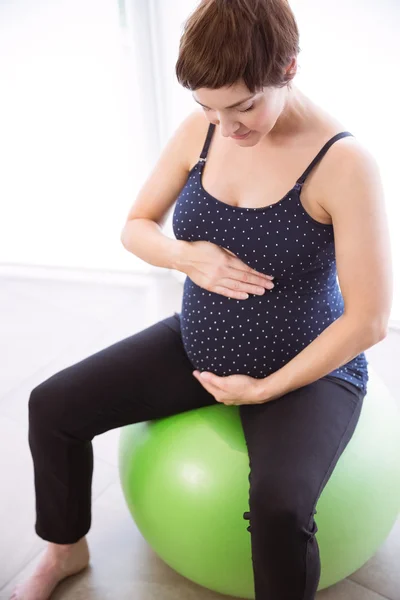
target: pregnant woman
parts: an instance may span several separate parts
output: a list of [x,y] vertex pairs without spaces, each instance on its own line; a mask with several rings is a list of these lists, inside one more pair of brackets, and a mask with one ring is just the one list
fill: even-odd
[[[187,21],[182,35],[176,70],[178,79],[201,107],[185,118],[174,133],[132,207],[120,238],[126,249],[150,264],[186,273],[181,310],[51,376],[31,391],[29,402],[29,443],[33,458],[36,496],[36,533],[49,543],[33,576],[15,590],[12,599],[46,600],[61,579],[84,569],[90,563],[86,535],[91,525],[92,439],[110,429],[215,404],[238,405],[249,455],[249,512],[244,506],[243,525],[250,533],[256,600],[314,600],[320,577],[320,562],[314,517],[319,496],[357,426],[367,388],[368,370],[364,351],[385,338],[391,305],[392,279],[389,237],[380,174],[375,160],[342,123],[312,101],[293,82],[297,68],[299,34],[293,13],[285,0],[203,0]],[[175,240],[162,234],[162,226],[172,206]]]

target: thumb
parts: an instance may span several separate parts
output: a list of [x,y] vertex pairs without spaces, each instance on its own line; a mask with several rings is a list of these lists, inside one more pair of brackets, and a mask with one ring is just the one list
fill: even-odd
[[232,256],[237,257],[234,253],[227,249],[221,246],[221,248],[222,248],[227,252],[232,255]]

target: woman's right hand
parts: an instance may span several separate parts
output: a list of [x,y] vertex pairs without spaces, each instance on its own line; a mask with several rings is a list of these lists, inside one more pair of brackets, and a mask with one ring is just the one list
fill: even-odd
[[207,290],[230,298],[241,299],[247,299],[249,294],[263,295],[266,289],[271,289],[275,286],[272,282],[273,276],[265,275],[250,267],[230,251],[211,242],[205,241],[187,242],[184,265],[180,270],[186,273],[194,283]]

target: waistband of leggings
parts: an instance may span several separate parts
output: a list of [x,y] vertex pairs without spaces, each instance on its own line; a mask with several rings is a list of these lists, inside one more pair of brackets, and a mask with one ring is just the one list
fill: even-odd
[[361,400],[365,397],[366,393],[363,389],[360,388],[356,385],[352,383],[331,375],[326,375],[320,379],[326,379],[331,381],[343,387],[358,397],[359,400]]

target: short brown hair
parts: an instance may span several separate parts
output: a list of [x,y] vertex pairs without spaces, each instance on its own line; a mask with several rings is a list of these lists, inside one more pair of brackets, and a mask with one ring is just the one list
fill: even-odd
[[293,78],[295,73],[285,74],[284,70],[299,53],[299,32],[295,18],[287,0],[202,0],[185,23],[179,46],[179,56],[175,68],[178,81],[183,87],[192,90],[203,88],[216,89],[233,84],[242,79],[252,94],[266,86],[285,87]]

